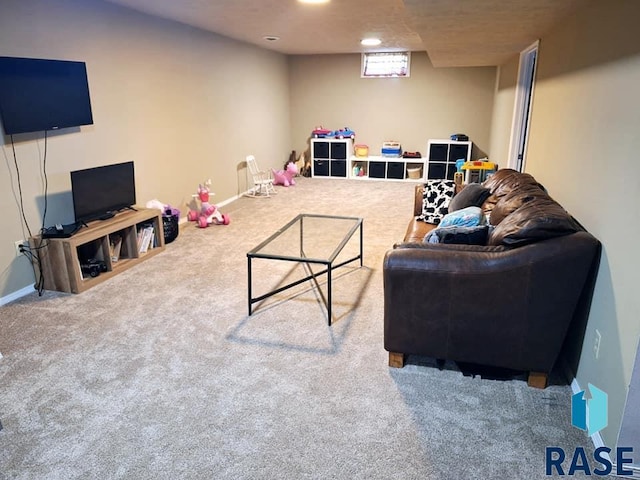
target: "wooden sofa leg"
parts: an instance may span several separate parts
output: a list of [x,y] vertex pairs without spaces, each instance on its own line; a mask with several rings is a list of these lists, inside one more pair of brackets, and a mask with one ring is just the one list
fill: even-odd
[[389,352],[389,366],[391,367],[398,368],[402,368],[404,367],[405,359],[405,354],[401,353],[393,352]]
[[544,389],[546,388],[548,380],[548,374],[540,372],[536,372],[530,371],[528,378],[528,384],[530,387]]

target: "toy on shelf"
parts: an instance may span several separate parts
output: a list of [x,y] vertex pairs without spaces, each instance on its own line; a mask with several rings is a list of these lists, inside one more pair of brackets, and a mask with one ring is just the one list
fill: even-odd
[[332,130],[326,129],[321,126],[316,126],[312,132],[312,137],[317,138],[325,138],[332,135]]
[[369,156],[369,148],[367,145],[363,144],[357,144],[355,145],[354,146],[354,153],[356,157],[364,158]]
[[333,131],[330,135],[331,136],[337,139],[341,139],[348,138],[355,139],[355,132],[346,126],[345,128]]
[[187,216],[187,220],[196,222],[197,226],[201,228],[205,228],[212,224],[219,225],[227,225],[231,222],[229,216],[220,212],[216,206],[209,203],[210,190],[211,180],[207,180],[204,184],[199,185],[197,194],[193,195],[194,199],[198,199],[200,203],[200,208],[196,210],[194,209],[190,209]]
[[355,177],[362,177],[366,176],[366,168],[364,164],[355,164],[352,170],[354,178]]
[[275,185],[282,185],[286,187],[295,185],[294,177],[298,174],[298,169],[294,161],[289,161],[286,166],[286,169],[277,171],[272,168],[273,178],[274,178],[273,183]]
[[465,174],[462,168],[465,163],[465,159],[458,159],[456,162],[456,172],[454,172],[454,182],[456,186],[461,187],[464,182],[464,178]]
[[490,175],[496,172],[498,167],[496,163],[488,161],[487,157],[479,160],[465,161],[459,169],[466,171],[465,183],[482,183]]
[[469,139],[469,137],[465,134],[461,133],[457,133],[455,134],[451,134],[450,136],[450,140],[455,141],[468,141]]
[[402,148],[399,142],[395,141],[385,141],[382,146],[381,153],[383,157],[398,158],[402,157]]

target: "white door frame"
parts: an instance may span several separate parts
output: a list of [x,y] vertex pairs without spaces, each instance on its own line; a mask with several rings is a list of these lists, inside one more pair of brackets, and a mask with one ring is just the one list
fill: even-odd
[[526,159],[526,153],[531,115],[531,109],[534,89],[538,47],[539,47],[539,39],[520,53],[518,78],[515,96],[514,111],[512,123],[511,136],[509,148],[508,167],[520,171],[524,171]]

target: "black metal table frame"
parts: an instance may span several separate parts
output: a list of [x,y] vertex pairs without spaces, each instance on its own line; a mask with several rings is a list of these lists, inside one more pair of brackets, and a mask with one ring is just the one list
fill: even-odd
[[[274,295],[312,279],[317,283],[316,277],[327,273],[327,298],[328,326],[332,324],[332,271],[359,259],[363,267],[363,218],[312,214],[300,214],[256,247],[247,253],[248,269],[248,314],[252,315],[252,305]],[[252,261],[255,257],[270,260],[279,260],[311,264],[325,265],[325,269],[280,287],[257,297],[252,297]],[[328,259],[315,259],[307,258],[304,253],[304,221],[306,217],[319,218],[351,220],[357,221],[338,245]],[[263,254],[259,253],[262,248],[300,220],[300,257]],[[359,254],[333,266],[333,262],[359,228]]]

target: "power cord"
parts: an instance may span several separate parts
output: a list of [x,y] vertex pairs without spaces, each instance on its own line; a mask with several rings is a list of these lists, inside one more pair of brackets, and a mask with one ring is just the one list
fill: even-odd
[[42,166],[42,172],[44,179],[44,203],[42,221],[39,238],[34,237],[31,230],[25,213],[20,174],[19,164],[18,164],[13,135],[10,135],[11,142],[19,195],[20,212],[30,238],[34,240],[35,244],[33,247],[28,243],[23,243],[19,248],[19,252],[26,256],[30,261],[36,281],[34,287],[38,292],[38,296],[42,296],[44,289],[44,276],[42,260],[40,256],[40,250],[47,247],[50,241],[43,241],[42,234],[45,229],[45,221],[47,210],[48,179],[46,171],[47,150],[48,140],[47,132],[45,129],[44,134],[44,152]]
[[45,220],[47,212],[48,202],[48,179],[46,170],[47,154],[48,139],[47,130],[44,130],[44,150],[42,166],[42,170],[44,182],[44,201],[41,230],[40,232],[41,234],[44,232],[46,223]]
[[25,214],[21,183],[19,166],[17,160],[17,155],[15,149],[15,145],[13,135],[11,133],[10,137],[15,168],[16,170],[18,191],[19,193],[19,198],[20,210],[24,224],[26,227],[30,237],[32,237],[32,233],[31,231]]

